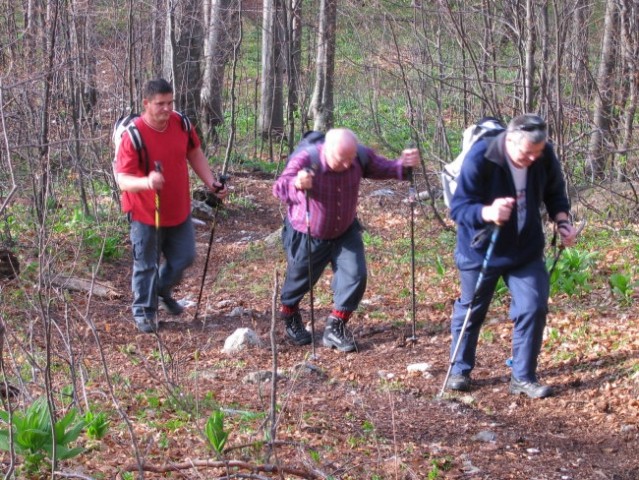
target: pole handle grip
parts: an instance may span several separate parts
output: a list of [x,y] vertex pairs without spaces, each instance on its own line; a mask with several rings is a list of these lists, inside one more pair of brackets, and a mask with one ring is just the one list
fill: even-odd
[[218,181],[221,185],[221,187],[215,187],[215,193],[217,193],[223,189],[225,187],[226,183],[230,178],[230,176],[222,174],[221,173],[218,177]]

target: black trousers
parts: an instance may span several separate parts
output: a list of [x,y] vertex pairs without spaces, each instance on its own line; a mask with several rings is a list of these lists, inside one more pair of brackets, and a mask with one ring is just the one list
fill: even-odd
[[[356,219],[346,232],[340,237],[330,240],[324,240],[311,237],[310,242],[310,256],[313,274],[312,285],[316,284],[328,264],[330,264],[333,272],[332,284],[334,308],[343,311],[355,311],[359,304],[365,292],[367,279],[367,270],[360,223]],[[282,239],[287,258],[287,265],[286,276],[281,293],[281,304],[291,307],[297,305],[309,290],[308,266],[309,256],[307,234],[295,230],[286,219],[282,234]]]

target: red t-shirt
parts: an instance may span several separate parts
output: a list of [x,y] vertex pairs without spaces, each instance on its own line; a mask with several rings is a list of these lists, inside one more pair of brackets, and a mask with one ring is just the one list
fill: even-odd
[[[165,130],[160,132],[147,125],[140,117],[134,121],[140,133],[148,155],[148,169],[155,169],[155,161],[160,163],[165,182],[160,194],[160,225],[166,227],[179,225],[187,219],[191,208],[188,170],[187,165],[187,150],[200,147],[200,141],[193,127],[189,133],[183,129],[181,117],[178,113],[172,112]],[[155,190],[144,190],[136,193],[122,192],[122,210],[131,214],[131,219],[149,225],[155,225]],[[142,151],[142,162],[140,162],[140,152],[136,151],[128,134],[124,134],[118,152],[116,163],[116,172],[142,177],[147,176],[144,151]]]

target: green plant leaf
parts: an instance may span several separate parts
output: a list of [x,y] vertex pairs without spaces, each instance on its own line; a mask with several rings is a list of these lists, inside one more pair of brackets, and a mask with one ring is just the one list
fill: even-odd
[[228,432],[224,432],[224,414],[220,409],[211,414],[205,426],[205,434],[211,445],[217,453],[221,455],[229,435]]
[[7,429],[0,429],[0,450],[5,451],[9,451],[10,449],[9,436],[9,430]]
[[109,421],[105,413],[101,412],[96,415],[89,411],[85,414],[84,418],[86,425],[87,436],[94,440],[99,440],[103,438],[106,434],[108,430],[109,426]]

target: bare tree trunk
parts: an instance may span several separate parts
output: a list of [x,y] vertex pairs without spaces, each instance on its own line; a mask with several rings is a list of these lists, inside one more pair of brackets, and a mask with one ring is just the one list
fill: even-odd
[[3,169],[3,175],[4,185],[2,193],[4,197],[0,206],[0,216],[4,214],[5,210],[12,201],[18,189],[14,168],[10,151],[9,139],[7,131],[7,126],[4,109],[4,88],[2,78],[0,75],[0,129],[2,132],[2,137],[0,141],[3,147],[0,151],[0,161],[6,156],[6,168]]
[[263,139],[282,136],[283,131],[283,103],[282,80],[282,42],[283,26],[281,21],[282,11],[282,0],[264,0],[262,40],[262,62],[261,99],[259,117],[259,130]]
[[[570,20],[569,15],[565,10],[559,10],[555,8],[551,10],[554,41],[554,59],[544,57],[544,64],[547,71],[547,79],[549,83],[548,91],[547,108],[548,116],[552,115],[554,127],[554,131],[552,135],[557,154],[561,160],[565,152],[564,135],[565,127],[563,123],[563,108],[562,71],[564,55],[567,46],[566,41],[568,30],[560,27]],[[550,41],[551,33],[549,29],[546,35],[549,43]]]
[[50,171],[49,164],[49,129],[50,123],[49,112],[51,105],[51,90],[54,79],[54,65],[55,51],[57,43],[58,23],[59,12],[57,1],[51,6],[52,10],[47,9],[47,16],[41,31],[42,44],[45,45],[44,58],[47,67],[42,86],[42,100],[40,114],[39,151],[39,172],[36,179],[35,202],[38,220],[43,223],[45,213],[47,193],[49,189],[49,175]]
[[628,95],[624,102],[626,106],[624,113],[622,140],[620,148],[621,154],[625,156],[626,162],[620,166],[619,172],[620,180],[626,180],[637,164],[636,156],[627,155],[632,146],[634,119],[637,112],[639,89],[639,7],[636,1],[628,0],[621,0],[619,16],[621,20],[621,52],[625,69],[623,77],[628,79]]
[[48,201],[53,190],[51,183],[51,162],[50,135],[52,92],[56,84],[55,67],[56,50],[58,46],[58,36],[60,24],[60,11],[58,2],[51,2],[46,5],[46,15],[41,34],[43,42],[46,66],[43,86],[41,123],[39,143],[39,180],[36,198],[38,224],[37,228],[39,276],[36,291],[36,302],[44,328],[45,364],[43,368],[47,403],[50,416],[50,421],[52,436],[51,473],[55,472],[57,468],[55,420],[56,422],[56,411],[53,396],[51,350],[51,320],[49,298],[49,290],[44,279],[50,265],[46,263],[49,256],[46,252]]
[[593,180],[600,180],[604,178],[607,158],[606,146],[607,140],[609,140],[612,117],[612,104],[614,80],[613,76],[615,57],[615,37],[618,31],[619,21],[615,0],[607,0],[599,68],[597,78],[598,93],[594,100],[594,115],[593,119],[594,129],[591,135],[587,162]]
[[197,119],[199,114],[201,78],[199,65],[202,57],[203,29],[201,21],[202,17],[201,0],[180,0],[179,4],[180,8],[179,23],[179,34],[177,38],[176,65],[174,84],[176,104],[177,108],[193,119]]
[[231,112],[230,125],[226,151],[222,169],[223,174],[227,173],[235,140],[236,130],[236,122],[237,100],[236,92],[237,86],[237,69],[239,58],[239,53],[243,38],[242,13],[242,0],[238,0],[237,7],[237,26],[238,36],[233,42],[232,58],[231,87],[230,93],[231,101],[230,108]]
[[286,66],[287,83],[288,87],[287,92],[287,101],[286,106],[288,130],[287,135],[289,151],[292,151],[295,141],[295,114],[298,109],[299,91],[300,87],[301,63],[301,0],[286,0],[285,13],[286,13],[285,26],[286,24],[285,33],[284,44],[286,48]]
[[536,66],[535,62],[536,40],[534,6],[534,0],[526,0],[525,43],[524,49],[525,65],[522,73],[523,79],[523,93],[522,106],[524,112],[531,112],[533,109],[535,77],[535,72]]
[[135,107],[138,105],[135,77],[134,78],[135,72],[134,62],[135,56],[135,48],[134,31],[135,25],[133,12],[134,10],[134,0],[129,0],[128,7],[127,41],[128,57],[127,65],[129,93],[129,100],[130,110],[133,111],[139,110]]
[[89,13],[87,3],[77,0],[73,0],[69,6],[70,10],[72,30],[70,31],[72,42],[77,53],[71,57],[77,59],[76,63],[77,77],[80,84],[79,89],[82,107],[86,115],[92,115],[94,109],[97,103],[97,96],[98,92],[97,87],[96,76],[97,68],[96,63],[97,59],[92,53],[94,50],[92,17]]
[[550,73],[552,70],[552,61],[556,59],[550,55],[550,32],[548,12],[548,2],[544,1],[540,6],[540,18],[538,19],[539,31],[538,33],[541,45],[541,57],[539,69],[539,80],[538,101],[532,104],[529,111],[536,111],[547,118],[549,113],[552,109],[551,100],[550,86],[552,79]]
[[71,150],[73,167],[76,173],[76,184],[84,214],[88,217],[91,213],[89,206],[85,185],[85,176],[83,167],[81,139],[82,131],[81,126],[83,115],[83,90],[81,85],[77,85],[77,81],[81,78],[84,69],[80,62],[84,53],[85,23],[86,16],[73,9],[75,4],[71,3],[66,11],[67,37],[65,46],[68,56],[71,60],[67,75],[67,83],[69,103],[73,128],[73,137]]
[[570,24],[571,35],[568,44],[570,51],[569,59],[571,63],[570,72],[572,72],[571,81],[574,87],[572,96],[587,95],[592,87],[592,77],[589,71],[589,28],[584,28],[588,23],[588,18],[592,9],[587,2],[583,2],[576,0],[574,2],[574,9]]
[[[449,144],[447,141],[444,119],[442,100],[444,85],[440,82],[435,82],[433,87],[436,92],[434,96],[435,100],[437,115],[435,130],[435,135],[436,143],[439,147],[437,153],[445,158],[450,156]],[[446,33],[442,28],[438,28],[434,38],[435,54],[437,57],[436,65],[438,70],[439,78],[445,78],[444,69],[443,50],[442,46],[443,42],[446,37]],[[466,70],[468,66],[466,50],[462,48],[462,92],[464,104],[468,105],[470,88],[468,76],[466,74]],[[458,18],[459,31],[463,32],[464,28],[463,19],[461,15]],[[424,176],[425,180],[428,177]],[[431,192],[429,190],[429,197]]]
[[333,126],[334,114],[333,94],[334,86],[334,70],[336,39],[336,24],[337,0],[321,0],[320,5],[318,39],[316,67],[316,81],[308,114],[314,119],[314,129],[325,131]]
[[5,33],[7,41],[4,42],[7,47],[0,49],[0,67],[1,71],[5,71],[9,59],[15,59],[16,55],[16,43],[8,40],[9,39],[17,38],[18,27],[15,20],[16,14],[15,9],[17,8],[10,2],[2,2],[0,5],[0,18],[7,19],[0,27]]
[[[480,67],[482,78],[485,83],[490,90],[486,93],[490,97],[489,105],[492,105],[495,111],[489,113],[499,118],[500,114],[498,109],[499,103],[496,88],[498,78],[496,70],[497,58],[496,52],[498,47],[495,40],[494,15],[495,4],[489,0],[483,0],[481,13],[484,23],[483,41],[484,45]],[[463,124],[467,125],[468,121]]]
[[176,63],[177,48],[176,43],[176,23],[175,12],[177,4],[177,0],[167,0],[164,42],[162,65],[162,77],[173,84],[175,82],[177,68]]
[[164,2],[164,0],[155,0],[155,2],[152,10],[151,37],[152,47],[151,72],[157,76],[162,69],[162,55],[163,49],[158,47],[164,44],[164,40],[165,22],[166,16],[162,14]]
[[224,113],[222,97],[224,86],[225,67],[231,54],[231,44],[229,40],[230,33],[235,30],[236,19],[234,20],[235,14],[230,12],[233,2],[232,0],[205,0],[204,5],[205,33],[204,40],[204,54],[202,86],[200,93],[200,98],[202,114],[203,134],[206,143],[212,142],[217,143],[216,127],[224,123]]

